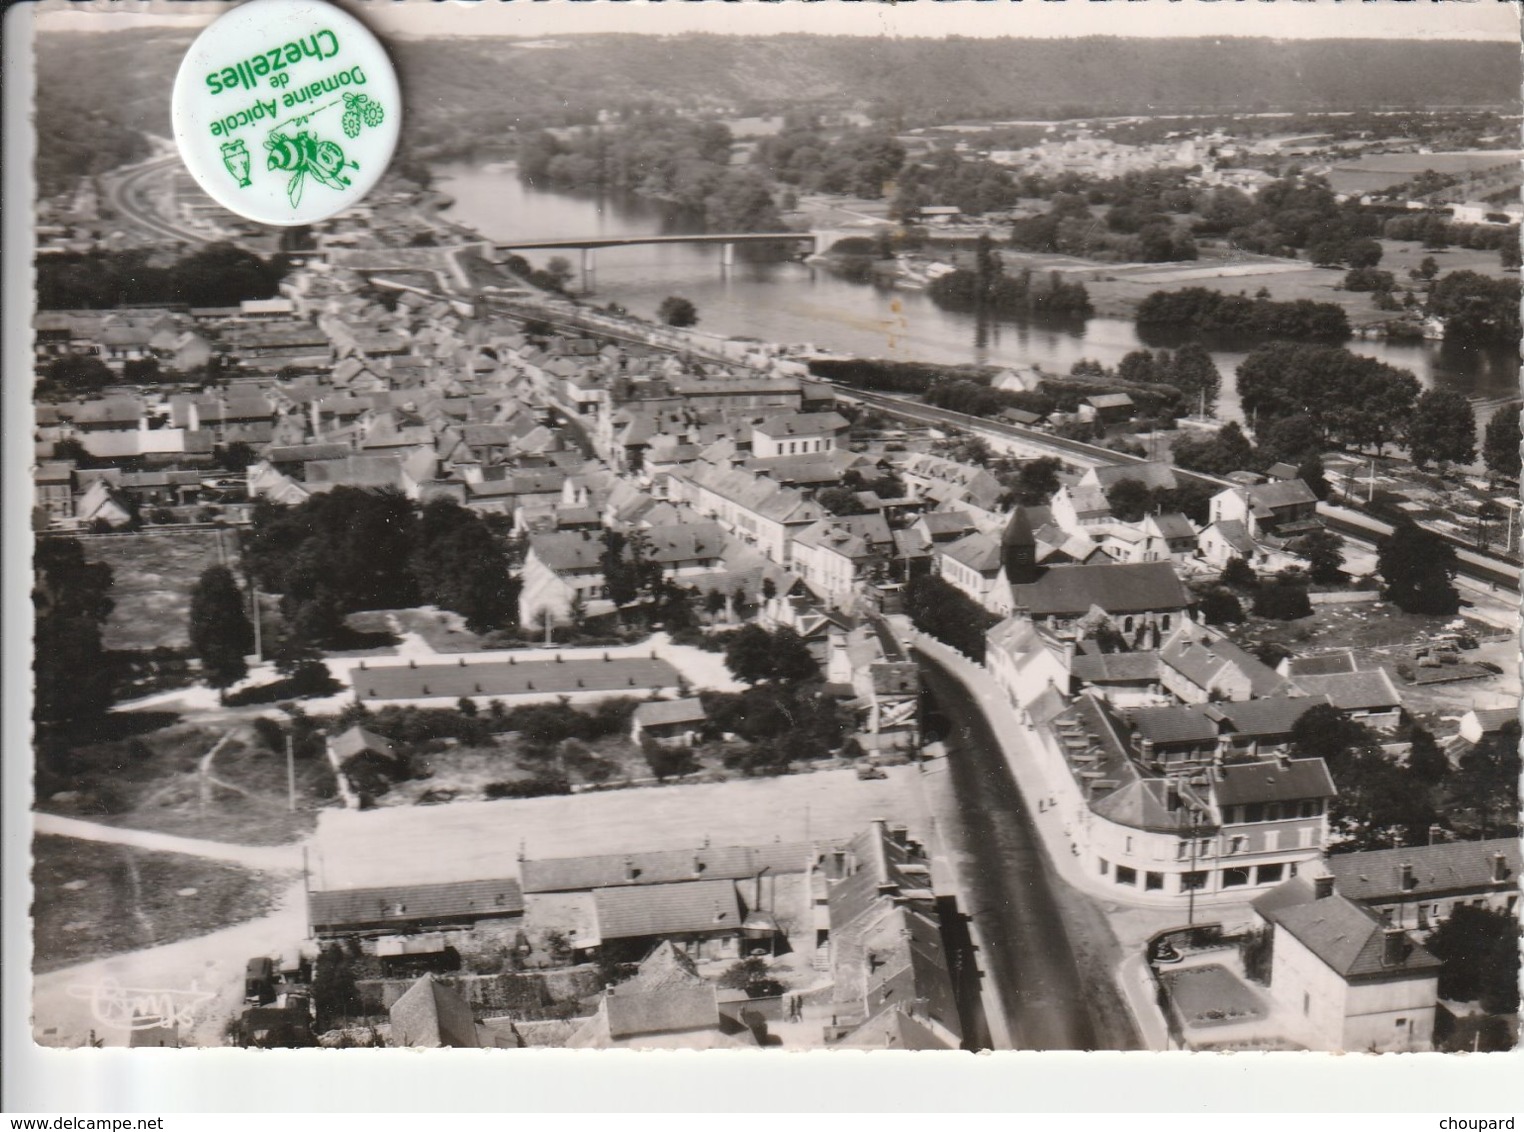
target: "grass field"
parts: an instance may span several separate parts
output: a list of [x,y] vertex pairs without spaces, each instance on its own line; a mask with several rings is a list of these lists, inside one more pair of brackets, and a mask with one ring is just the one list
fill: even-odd
[[1327,176],[1331,185],[1337,193],[1362,193],[1379,191],[1410,180],[1416,175],[1430,169],[1437,173],[1457,174],[1495,167],[1518,161],[1521,155],[1518,151],[1496,150],[1422,154],[1418,153],[1372,154],[1335,165]]
[[222,562],[219,537],[231,563],[236,563],[236,537],[229,532],[204,530],[154,534],[117,534],[81,539],[87,559],[111,564],[114,574],[112,597],[116,604],[104,628],[103,643],[108,650],[150,649],[159,646],[182,648],[188,643],[187,622],[191,589],[204,568]]
[[177,854],[150,852],[124,846],[39,835],[33,842],[34,971],[44,972],[109,955],[122,953],[196,936],[263,915],[271,909],[285,882],[235,866]]
[[[223,737],[225,731],[132,713],[108,718],[120,725],[118,734],[70,747],[66,765],[39,769],[36,807],[41,811],[84,818],[106,824],[224,842],[260,845],[289,843],[311,831],[315,820],[313,810],[332,803],[334,785],[326,760],[318,758],[296,760],[298,813],[288,811],[284,756],[263,748],[243,726],[232,727],[229,739],[219,748],[206,777],[201,772],[202,759]],[[129,730],[135,721],[145,726],[135,734]]]

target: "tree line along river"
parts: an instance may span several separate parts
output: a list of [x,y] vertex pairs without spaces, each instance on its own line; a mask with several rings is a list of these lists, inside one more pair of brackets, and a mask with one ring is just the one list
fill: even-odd
[[[1093,317],[1083,321],[1046,322],[1037,318],[982,319],[973,313],[941,309],[922,292],[848,281],[825,269],[798,262],[749,262],[742,259],[723,271],[719,246],[672,244],[598,249],[593,302],[616,302],[637,315],[653,319],[662,299],[678,293],[696,305],[703,329],[720,334],[783,343],[811,343],[822,349],[855,355],[950,364],[1037,365],[1047,372],[1067,373],[1074,362],[1087,357],[1113,367],[1126,353],[1144,346],[1131,320]],[[564,237],[701,233],[703,223],[675,206],[626,194],[586,194],[538,189],[523,185],[512,166],[455,164],[436,168],[436,186],[455,201],[445,215],[497,242]],[[1457,341],[1404,343],[1353,339],[1348,349],[1415,372],[1423,386],[1451,387],[1480,402],[1518,396],[1519,367],[1516,352],[1503,347],[1475,347]],[[1208,343],[1224,379],[1218,414],[1240,418],[1233,374],[1250,347],[1244,343]],[[556,252],[540,252],[531,257],[539,265]],[[576,262],[576,250],[559,253]]]

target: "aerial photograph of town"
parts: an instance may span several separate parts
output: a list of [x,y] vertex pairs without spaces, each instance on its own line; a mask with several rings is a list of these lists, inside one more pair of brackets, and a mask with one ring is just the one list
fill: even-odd
[[1521,68],[1517,25],[1475,37],[901,36],[573,31],[384,36],[405,95],[401,146],[376,189],[329,220],[281,229],[242,219],[203,194],[175,148],[166,91],[209,11],[164,22],[40,23],[35,40],[34,574],[31,1036],[40,1047],[1454,1052],[1512,1050],[1519,1030]]

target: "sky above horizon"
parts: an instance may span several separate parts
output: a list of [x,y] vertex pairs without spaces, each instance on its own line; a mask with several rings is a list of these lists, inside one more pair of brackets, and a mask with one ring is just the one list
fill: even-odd
[[[1339,38],[1519,40],[1521,3],[1511,0],[898,0],[892,4],[874,0],[600,0],[343,0],[342,4],[383,36],[421,37],[446,35],[551,37],[593,33],[685,34],[839,34],[910,37],[1045,38],[1094,35],[1133,37],[1238,36],[1292,39]],[[200,28],[232,4],[219,0],[37,0],[37,30],[99,32],[150,26]]]

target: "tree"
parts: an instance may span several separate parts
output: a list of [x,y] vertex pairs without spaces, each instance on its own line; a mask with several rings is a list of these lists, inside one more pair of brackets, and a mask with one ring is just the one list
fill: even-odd
[[1505,479],[1518,480],[1521,469],[1521,441],[1520,408],[1516,402],[1499,408],[1489,420],[1485,430],[1483,445],[1483,459],[1490,474]]
[[1476,422],[1471,403],[1461,394],[1451,389],[1433,389],[1424,392],[1417,400],[1408,429],[1408,445],[1413,462],[1421,467],[1431,462],[1468,464],[1475,459]]
[[1278,620],[1293,620],[1312,615],[1312,609],[1306,585],[1283,574],[1274,580],[1259,587],[1253,598],[1253,611],[1256,616]]
[[1452,581],[1458,569],[1454,549],[1441,535],[1420,527],[1411,519],[1404,516],[1398,520],[1391,534],[1379,540],[1377,546],[1377,571],[1384,583],[1382,595],[1406,612],[1442,615],[1453,614],[1459,607],[1459,596]]
[[235,440],[218,451],[217,456],[220,467],[232,472],[243,472],[260,458],[251,445],[241,440]]
[[552,256],[546,263],[544,273],[553,281],[554,289],[563,291],[574,274],[574,270],[569,260],[561,256]]
[[359,1015],[363,1007],[361,996],[348,958],[337,944],[329,944],[319,953],[312,984],[313,1001],[317,1030],[322,1031],[334,1028],[347,1018]]
[[1476,1000],[1485,1012],[1497,1014],[1515,1013],[1519,1008],[1520,934],[1519,922],[1511,911],[1456,904],[1447,920],[1434,931],[1426,942],[1427,949],[1444,963],[1439,976],[1439,993],[1442,998],[1465,1002]]
[[1430,731],[1421,727],[1414,727],[1410,737],[1411,746],[1407,766],[1414,778],[1430,786],[1436,785],[1449,775],[1451,768],[1447,757]]
[[1207,350],[1198,342],[1192,341],[1184,344],[1175,352],[1171,365],[1162,379],[1180,389],[1187,409],[1198,409],[1209,417],[1214,413],[1221,384],[1221,375]]
[[691,300],[678,296],[669,296],[662,301],[658,308],[658,318],[666,325],[679,328],[691,327],[697,324],[699,320],[697,310]]
[[1244,611],[1238,598],[1232,592],[1220,587],[1213,587],[1198,595],[1198,612],[1207,623],[1217,625],[1242,622],[1244,618]]
[[985,632],[1000,620],[974,600],[936,574],[911,578],[906,593],[906,608],[916,628],[940,640],[974,660],[983,662],[985,653]]
[[1520,726],[1516,721],[1510,721],[1461,756],[1452,784],[1452,805],[1455,810],[1470,817],[1483,837],[1516,830],[1520,806],[1519,783],[1521,771]]
[[462,615],[471,632],[484,632],[517,622],[519,583],[512,575],[507,555],[481,516],[449,499],[432,499],[422,510],[414,536],[414,549],[410,563],[422,599]]
[[1290,540],[1287,544],[1287,550],[1308,561],[1308,575],[1312,581],[1322,584],[1335,584],[1343,580],[1343,540],[1337,533],[1321,528]]
[[854,491],[846,487],[833,487],[822,489],[816,496],[816,502],[831,514],[843,516],[861,514],[866,510]]
[[752,623],[728,636],[724,655],[726,665],[739,681],[754,685],[764,681],[792,684],[816,678],[819,674],[819,667],[803,639],[791,629],[783,628],[771,633]]
[[88,394],[97,391],[116,380],[115,375],[101,359],[94,355],[66,354],[51,361],[39,375],[37,393],[41,396],[72,396]]
[[1220,580],[1223,585],[1242,590],[1253,589],[1258,583],[1257,575],[1243,558],[1235,556],[1228,560],[1220,576]]
[[33,603],[36,617],[33,656],[35,680],[34,720],[45,725],[89,720],[104,713],[111,703],[112,687],[101,639],[101,628],[112,609],[113,572],[108,564],[88,562],[78,539],[42,539],[37,545],[34,560]]
[[1438,275],[1439,265],[1433,256],[1424,256],[1417,268],[1411,269],[1410,274],[1414,279],[1426,281],[1432,280]]
[[643,756],[654,777],[661,781],[674,777],[679,777],[693,773],[701,768],[691,750],[685,747],[666,747],[648,736],[642,739],[641,747]]
[[715,618],[726,609],[727,603],[726,595],[718,590],[711,588],[705,595],[703,603],[704,611],[711,619]]
[[1120,521],[1130,523],[1139,521],[1153,508],[1153,497],[1151,489],[1141,481],[1130,477],[1123,477],[1115,482],[1106,494],[1108,503],[1114,517]]
[[1020,503],[1027,506],[1044,506],[1062,485],[1058,475],[1063,463],[1055,457],[1043,457],[1022,462],[1015,487]]
[[191,653],[201,660],[203,673],[209,685],[221,691],[247,675],[246,655],[253,650],[253,628],[244,606],[244,600],[231,571],[224,566],[214,565],[203,571],[191,595],[189,615],[189,640]]
[[1303,712],[1293,724],[1289,736],[1289,751],[1294,758],[1321,758],[1332,768],[1352,750],[1370,747],[1376,743],[1376,737],[1370,729],[1349,719],[1336,707],[1327,703],[1316,705]]
[[609,529],[604,531],[599,561],[607,596],[621,616],[625,608],[635,603],[640,597],[640,581],[639,572],[630,549],[630,540],[620,531]]

